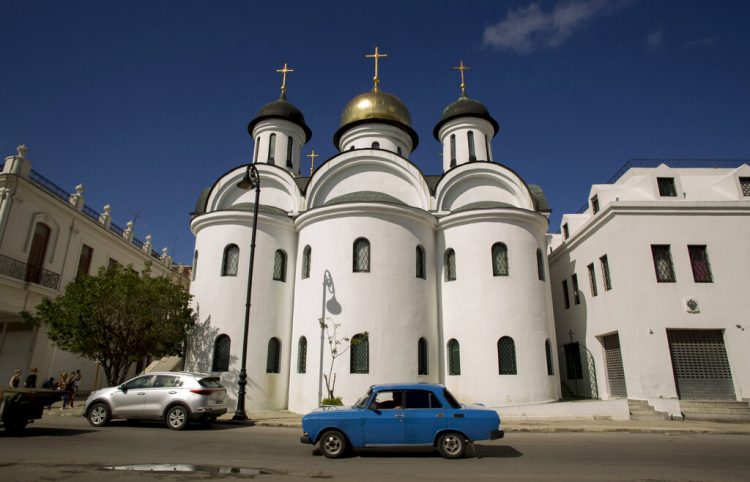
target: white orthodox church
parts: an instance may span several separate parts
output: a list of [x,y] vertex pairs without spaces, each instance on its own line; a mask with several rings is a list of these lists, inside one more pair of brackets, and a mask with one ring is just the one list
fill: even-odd
[[[406,106],[394,95],[379,90],[376,49],[374,88],[351,99],[343,108],[340,125],[332,139],[340,152],[320,165],[307,178],[301,166],[302,147],[312,136],[301,111],[287,100],[284,81],[280,98],[263,106],[247,128],[254,141],[253,162],[258,171],[261,185],[247,349],[247,407],[251,410],[288,409],[299,413],[317,407],[324,392],[321,372],[336,374],[335,394],[351,404],[374,383],[403,381],[444,383],[463,402],[482,402],[489,406],[556,401],[560,396],[553,312],[547,260],[549,210],[542,190],[494,160],[491,143],[500,126],[481,102],[467,97],[462,74],[461,97],[446,107],[432,132],[443,147],[442,175],[425,175],[410,159],[419,141]],[[241,362],[255,191],[237,187],[248,166],[240,165],[221,175],[199,198],[191,223],[196,238],[191,289],[200,321],[188,351],[187,368],[219,372],[234,399]],[[328,341],[334,327],[340,344],[334,361]],[[320,319],[330,328],[322,333]]]

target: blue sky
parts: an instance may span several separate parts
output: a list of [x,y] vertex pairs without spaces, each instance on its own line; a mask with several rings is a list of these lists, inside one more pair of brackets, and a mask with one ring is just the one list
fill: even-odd
[[278,97],[281,77],[274,71],[286,62],[296,71],[288,76],[288,97],[304,114],[314,136],[302,152],[317,151],[321,161],[336,154],[332,141],[342,109],[350,98],[371,88],[372,62],[363,57],[377,46],[390,57],[381,61],[381,89],[399,97],[408,107],[421,142],[410,158],[427,174],[441,174],[440,147],[431,134],[443,108],[459,96],[459,75],[450,69],[462,60],[473,69],[467,73],[468,95],[483,101],[502,128],[492,143],[496,159],[544,189],[553,210],[551,230],[557,231],[561,214],[574,211],[585,202],[591,184],[605,182],[629,157],[750,158],[750,42],[746,24],[750,11],[749,2],[632,1],[576,0],[559,2],[499,1],[264,2],[126,1],[115,2],[0,0],[0,61],[0,156],[14,154],[17,144],[27,143],[34,169],[69,191],[82,181],[87,203],[97,210],[110,202],[115,222],[123,226],[137,212],[136,233],[141,239],[152,232],[156,249],[176,247],[176,260],[189,263],[194,241],[189,229],[189,215],[201,190],[226,171],[251,159],[252,144],[245,128],[261,106]]

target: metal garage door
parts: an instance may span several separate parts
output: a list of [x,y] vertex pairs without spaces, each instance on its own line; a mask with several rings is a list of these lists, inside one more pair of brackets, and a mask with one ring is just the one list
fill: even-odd
[[607,375],[609,384],[610,397],[627,398],[627,392],[620,345],[619,336],[616,332],[615,334],[604,336],[602,341],[604,346]]
[[680,399],[736,399],[734,391],[732,377],[721,330],[667,330],[669,347],[678,395]]

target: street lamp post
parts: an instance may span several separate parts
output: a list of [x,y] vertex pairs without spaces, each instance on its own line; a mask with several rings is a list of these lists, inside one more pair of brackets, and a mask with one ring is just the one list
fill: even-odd
[[260,178],[256,167],[252,164],[248,164],[243,178],[236,186],[244,190],[255,188],[255,201],[253,209],[253,216],[248,278],[244,320],[244,333],[243,338],[241,368],[238,383],[238,397],[237,406],[233,420],[236,421],[247,421],[248,419],[245,409],[245,388],[247,384],[247,374],[246,370],[247,358],[247,351],[249,324],[253,276],[254,260],[256,242],[257,224],[260,190]]

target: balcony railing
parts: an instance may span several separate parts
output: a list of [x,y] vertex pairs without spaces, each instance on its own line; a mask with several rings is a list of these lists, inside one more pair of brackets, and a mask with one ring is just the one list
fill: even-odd
[[23,281],[34,283],[54,290],[58,289],[60,279],[60,275],[45,269],[38,269],[36,273],[29,273],[31,271],[26,263],[1,255],[0,256],[0,274]]

